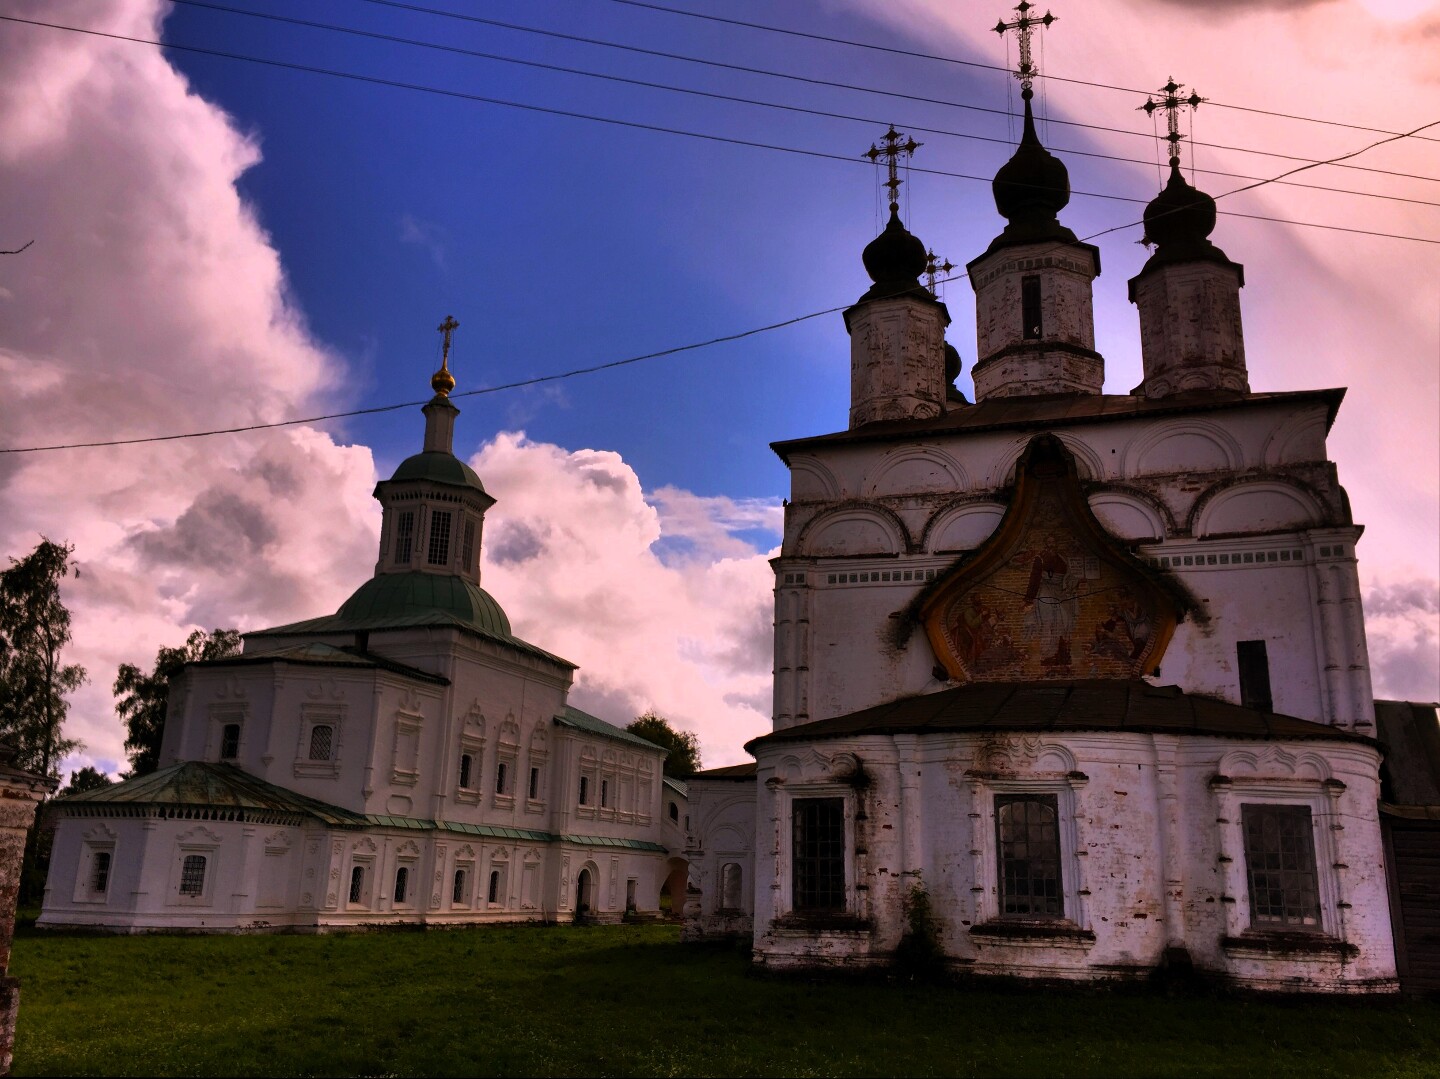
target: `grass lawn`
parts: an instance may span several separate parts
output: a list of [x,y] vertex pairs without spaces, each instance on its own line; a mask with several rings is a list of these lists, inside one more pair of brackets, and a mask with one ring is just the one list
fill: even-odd
[[731,948],[682,946],[672,926],[506,927],[305,937],[87,937],[24,933],[16,940],[10,973],[23,979],[15,1074],[781,1075],[1302,1076],[1440,1076],[1440,1002],[1325,999],[1262,1000],[1124,989],[1048,991],[1008,986],[928,986],[873,980],[812,980],[753,976],[745,956]]

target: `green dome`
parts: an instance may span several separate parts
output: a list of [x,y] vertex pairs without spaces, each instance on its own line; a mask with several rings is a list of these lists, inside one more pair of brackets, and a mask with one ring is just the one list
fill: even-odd
[[467,465],[451,453],[434,451],[415,454],[401,462],[392,476],[390,482],[421,480],[468,487],[485,493],[478,475]]
[[500,605],[482,589],[459,576],[413,572],[380,574],[364,583],[339,609],[337,616],[348,621],[374,627],[434,624],[438,622],[455,622],[492,636],[509,640],[512,627]]

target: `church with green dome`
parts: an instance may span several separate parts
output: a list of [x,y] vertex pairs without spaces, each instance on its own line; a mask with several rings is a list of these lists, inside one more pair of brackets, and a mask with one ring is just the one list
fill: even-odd
[[663,776],[664,749],[567,703],[576,665],[516,636],[503,608],[481,585],[480,557],[485,515],[494,503],[475,471],[452,452],[455,418],[447,348],[456,323],[446,318],[444,356],[425,406],[424,446],[375,487],[384,515],[375,572],[332,614],[246,634],[241,655],[189,665],[173,685],[159,771],[55,802],[58,822],[40,925],[117,931],[326,931],[381,923],[450,924],[484,921],[608,920],[659,914],[662,893],[683,894],[685,789]]

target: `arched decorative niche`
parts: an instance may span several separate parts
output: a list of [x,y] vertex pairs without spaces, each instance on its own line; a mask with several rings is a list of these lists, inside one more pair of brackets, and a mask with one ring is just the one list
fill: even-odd
[[1279,481],[1253,481],[1213,488],[1198,500],[1193,515],[1192,533],[1198,537],[1239,533],[1254,533],[1307,528],[1322,523],[1325,517],[1323,507],[1311,493],[1293,484]]
[[832,471],[814,457],[797,455],[791,457],[789,464],[791,475],[791,500],[796,502],[805,501],[834,501],[842,497],[840,483]]
[[[1074,459],[1078,476],[1081,481],[1091,482],[1103,479],[1106,472],[1105,465],[1095,449],[1068,432],[1049,432],[1057,438]],[[987,486],[991,488],[1008,487],[1014,485],[1016,464],[1029,445],[1033,436],[1023,435],[1013,441],[998,458],[987,479]]]
[[988,500],[974,500],[943,508],[933,516],[927,526],[922,546],[927,553],[974,549],[992,534],[1004,516],[1005,508],[1002,504]]
[[1239,444],[1230,432],[1216,424],[1200,420],[1176,420],[1159,424],[1133,440],[1124,452],[1124,471],[1126,475],[1237,470],[1244,466],[1244,456]]
[[1163,539],[1167,533],[1167,521],[1158,508],[1147,499],[1136,493],[1114,489],[1092,493],[1088,499],[1090,508],[1102,525],[1117,538],[1130,541]]
[[907,549],[907,535],[903,524],[890,512],[878,506],[856,505],[837,509],[821,515],[807,525],[799,539],[799,554],[812,557],[901,554]]
[[1326,460],[1325,438],[1327,430],[1323,416],[1315,413],[1302,413],[1289,419],[1271,434],[1263,450],[1263,461],[1266,467],[1275,467],[1289,464],[1319,462]]
[[866,480],[863,491],[867,497],[943,491],[962,491],[968,489],[969,483],[965,469],[952,455],[936,447],[903,447],[886,454],[875,466]]
[[1218,774],[1233,778],[1267,778],[1323,782],[1333,777],[1330,765],[1321,754],[1310,751],[1294,751],[1278,746],[1269,746],[1259,749],[1244,748],[1230,751],[1222,757]]

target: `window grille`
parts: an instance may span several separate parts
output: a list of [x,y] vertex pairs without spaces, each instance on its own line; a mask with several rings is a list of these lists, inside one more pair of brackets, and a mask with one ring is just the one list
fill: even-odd
[[539,785],[540,771],[538,767],[531,767],[529,773],[528,797],[532,800],[538,799],[539,793]]
[[467,872],[463,869],[457,869],[454,874],[454,878],[452,890],[452,903],[458,904],[463,903],[465,899],[466,883]]
[[1243,706],[1264,711],[1273,711],[1273,705],[1266,642],[1262,640],[1237,641],[1237,662],[1241,702]]
[[95,852],[92,864],[91,881],[91,892],[102,894],[107,891],[111,864],[111,853],[106,851]]
[[462,549],[462,570],[469,570],[474,568],[475,560],[475,540],[476,530],[474,520],[467,518],[464,523]]
[[309,760],[325,761],[330,760],[332,755],[334,729],[330,724],[317,724],[311,728],[309,751]]
[[359,903],[363,902],[364,866],[353,866],[351,875],[348,902],[353,903]]
[[473,762],[473,757],[469,754],[462,754],[460,758],[459,771],[459,788],[468,790],[471,786]]
[[396,872],[394,892],[394,903],[399,904],[406,902],[408,886],[408,877],[409,873],[407,867],[399,867]]
[[399,516],[397,522],[395,563],[401,565],[408,565],[412,559],[415,518],[414,511],[404,511]]
[[1063,916],[1057,802],[1056,795],[1001,795],[996,798],[997,846],[999,864],[1000,912],[1002,916],[1057,918]]
[[1022,278],[1021,286],[1022,318],[1022,340],[1037,340],[1042,337],[1041,280],[1038,275],[1028,275]]
[[203,895],[207,858],[203,855],[192,854],[185,857],[183,861],[179,891],[181,896],[196,897]]
[[497,764],[496,781],[495,792],[502,795],[507,793],[507,763],[502,761]]
[[1251,910],[1251,925],[1257,928],[1314,930],[1321,928],[1311,812],[1309,806],[1243,804],[1242,815]]
[[487,896],[487,902],[493,904],[499,902],[500,877],[501,875],[499,870],[493,870],[490,875]]
[[427,560],[429,564],[442,566],[448,564],[452,514],[447,511],[436,511],[431,513],[431,519]]
[[845,907],[844,869],[844,799],[836,797],[797,799],[793,805],[793,905],[798,911],[840,911]]
[[234,760],[238,755],[238,749],[241,729],[238,723],[225,724],[222,730],[220,756],[221,760]]

